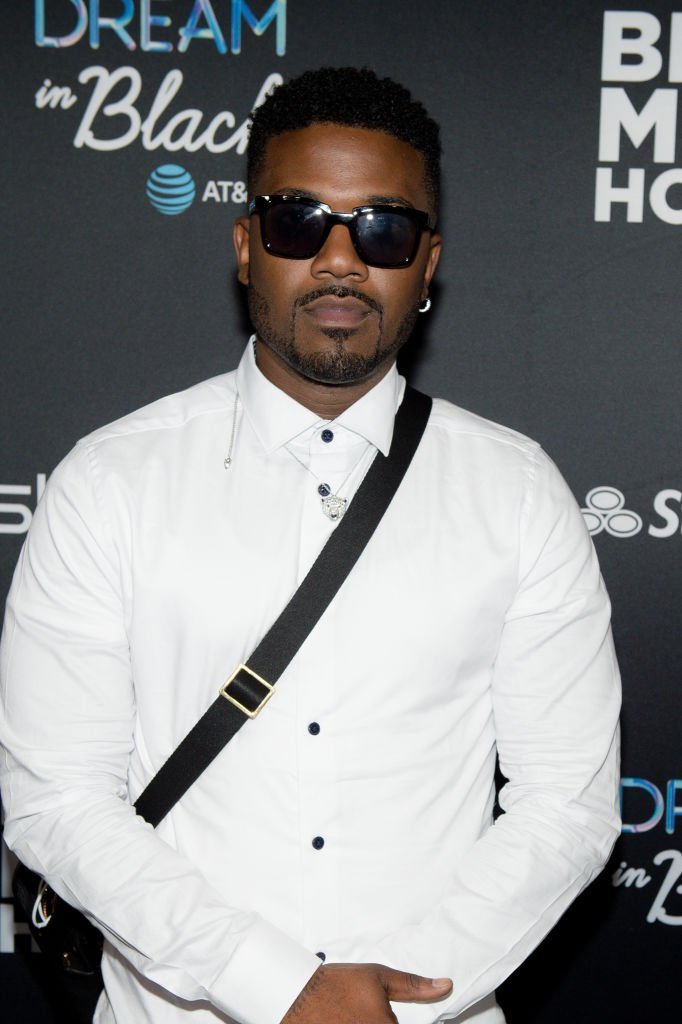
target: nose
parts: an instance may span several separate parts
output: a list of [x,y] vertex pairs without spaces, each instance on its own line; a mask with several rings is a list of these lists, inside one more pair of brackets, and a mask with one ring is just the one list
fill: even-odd
[[355,281],[365,281],[368,275],[368,268],[356,252],[348,228],[342,224],[336,224],[332,228],[324,244],[317,255],[312,259],[311,272],[314,277],[325,278],[331,277],[339,279],[351,278]]

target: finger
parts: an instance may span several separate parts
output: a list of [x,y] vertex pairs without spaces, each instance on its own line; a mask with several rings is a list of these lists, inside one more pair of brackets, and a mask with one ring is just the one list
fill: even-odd
[[401,1002],[427,1002],[442,999],[452,991],[452,980],[445,978],[437,979],[429,978],[406,972],[399,971],[383,966],[379,968],[379,975],[389,1000]]

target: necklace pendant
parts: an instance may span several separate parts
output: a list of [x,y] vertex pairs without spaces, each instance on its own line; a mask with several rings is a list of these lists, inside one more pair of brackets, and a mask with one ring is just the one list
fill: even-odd
[[333,493],[321,499],[321,505],[323,513],[332,521],[337,521],[341,519],[345,512],[347,504],[347,499],[338,496]]

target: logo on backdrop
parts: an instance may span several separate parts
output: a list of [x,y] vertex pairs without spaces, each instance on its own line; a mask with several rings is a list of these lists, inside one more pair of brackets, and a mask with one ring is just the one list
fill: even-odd
[[[626,507],[626,500],[622,491],[612,486],[602,485],[591,489],[587,494],[584,506],[581,510],[586,525],[592,537],[604,532],[616,538],[628,538],[639,534],[645,527],[644,520],[639,513]],[[669,538],[682,535],[682,491],[671,488],[660,490],[653,498],[651,514],[646,524],[646,535],[656,538]]]
[[591,535],[597,535],[604,530],[613,536],[620,537],[633,536],[642,529],[642,519],[638,514],[624,508],[625,500],[623,493],[618,489],[606,486],[594,488],[588,492],[585,501],[586,508],[581,509],[586,524]]
[[[43,79],[34,93],[35,106],[42,116],[60,117],[70,126],[73,147],[107,153],[138,145],[150,152],[223,154],[231,151],[242,156],[247,149],[250,123],[249,115],[283,79],[279,73],[269,74],[242,116],[228,109],[205,111],[180,103],[185,76],[179,67],[171,68],[153,93],[145,90],[141,71],[128,64],[112,68],[90,63],[72,80]],[[82,46],[98,52],[103,41],[110,52],[141,53],[181,60],[190,49],[211,49],[221,55],[241,55],[245,35],[252,35],[279,58],[286,53],[287,0],[221,0],[218,17],[212,0],[195,0],[182,15],[173,4],[164,9],[169,13],[153,13],[149,0],[120,0],[115,15],[101,13],[99,0],[35,0],[35,45],[53,50]],[[186,181],[174,178],[176,164],[160,162],[147,181],[146,195],[156,210],[167,215],[179,214],[190,206],[198,191],[189,170]],[[205,183],[201,202],[244,202],[247,195],[243,181],[222,180]]]
[[194,200],[196,193],[196,188],[192,175],[182,167],[175,164],[164,164],[154,170],[146,181],[146,194],[152,206],[162,214],[175,215],[182,213],[190,207]]
[[47,477],[45,473],[37,473],[35,480],[35,488],[30,484],[0,484],[0,528],[0,534],[23,534],[27,532],[31,522],[33,513],[32,507],[23,500],[19,501],[8,501],[4,498],[33,499],[31,503],[34,508],[44,491]]
[[[115,16],[100,14],[100,0],[69,0],[71,8],[66,7],[65,0],[35,0],[35,42],[37,46],[52,48],[67,48],[86,41],[92,49],[98,49],[104,32],[109,39],[114,37],[130,52],[139,48],[144,52],[159,53],[186,52],[194,39],[208,40],[220,54],[240,54],[242,47],[242,29],[245,22],[259,38],[274,23],[276,54],[282,57],[286,51],[286,0],[273,0],[259,19],[253,12],[249,0],[221,0],[221,12],[230,15],[222,25],[213,8],[214,0],[195,0],[186,21],[181,22],[172,7],[166,14],[152,14],[150,0],[119,0],[119,7],[124,8]],[[47,21],[50,16],[53,20],[52,35],[48,29]],[[256,6],[264,6],[262,0]]]
[[[682,225],[682,167],[673,166],[676,162],[679,87],[682,82],[682,13],[673,11],[665,24],[654,14],[644,11],[609,10],[604,12],[601,78],[605,84],[601,90],[598,161],[601,165],[596,170],[595,222],[625,221],[638,224],[653,217],[672,225]],[[661,39],[664,31],[668,34],[667,45]]]
[[[682,889],[682,850],[669,848],[658,851],[651,860],[651,868],[630,865],[625,861],[621,861],[610,879],[614,887],[628,889],[642,889],[652,885],[653,898],[646,917],[647,923],[660,923],[673,926],[682,926]],[[665,793],[655,784],[648,779],[629,777],[621,779],[621,810],[623,821],[622,830],[624,834],[643,834],[663,825],[667,835],[674,835],[678,818],[682,817],[682,804],[677,804],[677,795],[682,789],[682,779],[669,779],[664,786]],[[630,811],[627,805],[634,801],[639,809]]]

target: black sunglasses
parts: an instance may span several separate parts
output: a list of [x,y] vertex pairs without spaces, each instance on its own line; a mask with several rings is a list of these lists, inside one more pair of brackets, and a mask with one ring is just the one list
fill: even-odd
[[397,268],[409,265],[415,258],[423,230],[434,230],[435,220],[426,213],[412,208],[387,205],[368,205],[356,207],[349,213],[334,212],[328,205],[311,199],[285,195],[260,195],[251,200],[248,206],[249,214],[258,213],[260,218],[261,237],[264,248],[272,255],[289,259],[311,259],[320,251],[334,225],[342,224],[348,227],[353,245],[359,257],[365,264],[380,268]]

